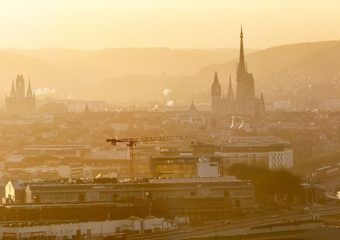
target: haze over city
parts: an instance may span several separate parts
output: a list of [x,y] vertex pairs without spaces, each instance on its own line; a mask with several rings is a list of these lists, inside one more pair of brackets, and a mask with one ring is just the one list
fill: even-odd
[[253,1],[249,0],[237,1],[214,0],[210,1],[181,0],[147,0],[143,1],[123,0],[112,1],[104,0],[93,1],[89,0],[56,0],[44,1],[34,0],[30,1],[15,0],[11,1],[5,1],[1,4],[0,25],[3,33],[0,42],[0,48],[54,48],[91,49],[145,47],[191,48],[234,48],[238,46],[238,42],[234,36],[242,23],[246,28],[249,48],[267,48],[272,46],[302,42],[336,40],[340,38],[340,30],[338,26],[340,19],[338,12],[340,4],[337,0],[317,1],[299,0],[275,1],[267,0]]
[[[301,66],[305,58],[317,51],[333,49],[333,44],[319,41],[337,41],[340,37],[340,30],[336,25],[340,21],[338,1],[329,1],[325,4],[318,1],[223,1],[219,0],[209,1],[149,1],[78,1],[24,1],[16,0],[3,2],[0,11],[0,27],[3,33],[0,42],[0,60],[3,64],[0,70],[1,75],[0,92],[2,96],[9,94],[10,84],[16,72],[32,78],[34,90],[38,96],[42,95],[46,97],[91,100],[102,100],[124,106],[142,102],[149,105],[153,100],[164,101],[162,93],[164,89],[172,89],[172,100],[176,100],[174,105],[181,105],[193,98],[206,99],[208,78],[206,69],[210,67],[209,74],[219,69],[218,65],[234,62],[238,53],[238,32],[242,24],[245,31],[246,53],[252,52],[261,56],[247,62],[259,79],[255,87],[260,91],[268,92],[269,101],[282,100],[282,96],[274,95],[271,78],[282,69],[287,68],[287,64],[282,64],[281,57],[271,47],[290,45],[285,49],[287,59],[292,66],[298,65],[298,71],[307,66]],[[189,92],[184,92],[180,85],[184,81],[188,86],[197,83]],[[314,43],[300,49],[293,50],[294,44],[307,42]],[[114,89],[107,86],[112,84],[122,93],[119,97],[112,93]],[[323,68],[318,75],[319,79],[329,71]],[[137,86],[146,84],[149,88],[142,92]],[[258,69],[259,62],[272,62]],[[226,76],[235,73],[232,69],[227,69]],[[86,88],[78,89],[80,81]],[[101,86],[94,91],[88,91],[96,86]],[[338,55],[338,48],[331,55]],[[300,79],[291,79],[299,84]],[[291,78],[285,75],[281,78]]]
[[26,0],[0,1],[0,168],[0,240],[214,240],[338,240],[340,235],[340,30],[340,1],[214,0]]

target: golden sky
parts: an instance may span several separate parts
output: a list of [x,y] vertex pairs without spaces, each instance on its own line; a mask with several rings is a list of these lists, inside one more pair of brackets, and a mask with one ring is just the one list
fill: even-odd
[[246,47],[257,48],[262,48],[289,43],[340,39],[340,0],[335,0],[0,0],[0,48],[29,48],[52,47],[91,49],[118,47],[159,47],[182,48],[215,48],[238,47],[240,24],[244,26]]

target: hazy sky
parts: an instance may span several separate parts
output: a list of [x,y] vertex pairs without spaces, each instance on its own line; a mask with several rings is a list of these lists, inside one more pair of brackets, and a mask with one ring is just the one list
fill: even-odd
[[171,0],[0,0],[0,48],[7,48],[11,47],[22,48],[57,47],[93,49],[116,47],[154,47],[158,46],[174,48],[215,48],[238,47],[240,24],[244,26],[247,47],[258,48],[263,48],[282,44],[309,41],[330,40],[340,39],[340,0],[334,0]]

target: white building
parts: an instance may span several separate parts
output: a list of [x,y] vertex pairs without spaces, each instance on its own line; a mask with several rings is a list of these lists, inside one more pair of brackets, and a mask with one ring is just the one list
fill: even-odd
[[210,161],[210,159],[206,158],[200,158],[197,164],[197,176],[200,177],[219,177],[219,166],[218,162],[214,161]]

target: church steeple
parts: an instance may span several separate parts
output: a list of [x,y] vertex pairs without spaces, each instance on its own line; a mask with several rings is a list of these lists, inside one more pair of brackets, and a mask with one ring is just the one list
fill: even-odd
[[215,72],[214,79],[211,89],[211,94],[212,96],[216,96],[221,97],[221,86],[218,79],[217,72]]
[[243,30],[241,25],[240,40],[240,49],[239,62],[238,69],[239,71],[243,71],[246,70],[246,67],[244,55],[243,38]]
[[14,80],[12,80],[12,85],[11,90],[10,97],[15,97],[15,93]]
[[27,97],[33,97],[31,86],[30,77],[29,79],[27,91]]
[[235,98],[234,95],[232,84],[231,80],[231,76],[229,76],[229,83],[227,96],[227,100],[230,101],[234,101]]
[[211,87],[211,92],[212,106],[212,110],[214,111],[218,111],[220,109],[222,97],[221,86],[218,79],[217,73],[215,71],[214,79],[213,83]]
[[219,84],[218,75],[217,77],[217,72],[215,72],[214,77],[213,85],[218,84]]
[[192,100],[190,108],[190,111],[197,111],[197,110],[194,104],[194,101]]

